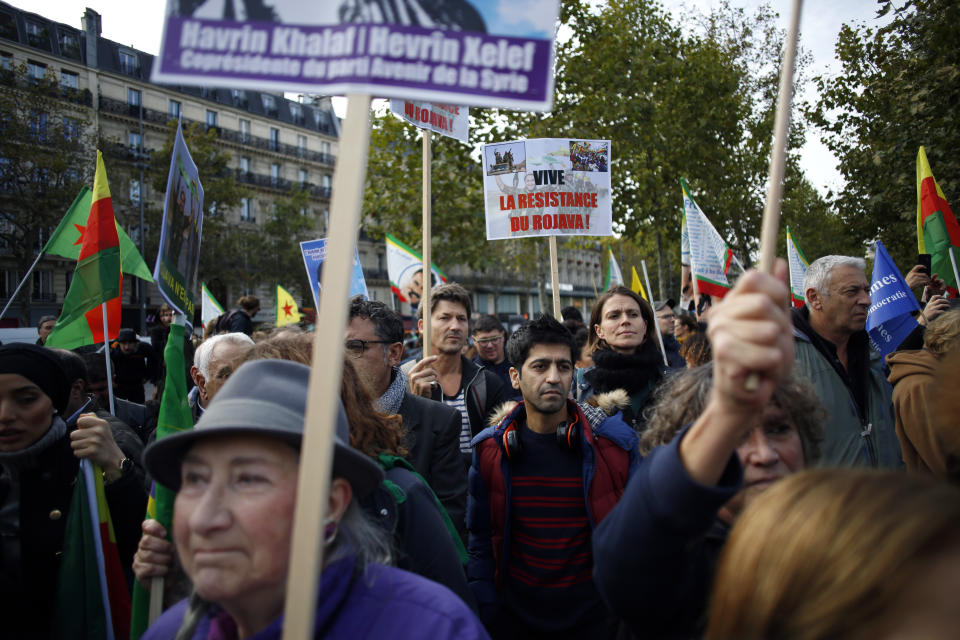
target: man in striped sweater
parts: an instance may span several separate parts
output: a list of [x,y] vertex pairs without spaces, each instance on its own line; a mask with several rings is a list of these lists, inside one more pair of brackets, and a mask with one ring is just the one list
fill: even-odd
[[468,578],[481,609],[481,616],[493,638],[612,638],[613,625],[593,581],[592,531],[618,501],[630,476],[639,463],[636,433],[618,415],[608,416],[603,410],[578,405],[568,398],[573,375],[575,342],[571,334],[552,317],[542,316],[512,334],[507,347],[512,385],[524,398],[474,439],[474,457],[469,479],[468,512],[469,549]]

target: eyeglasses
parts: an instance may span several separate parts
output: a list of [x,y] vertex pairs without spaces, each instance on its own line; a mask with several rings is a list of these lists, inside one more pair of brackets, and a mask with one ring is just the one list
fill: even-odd
[[502,340],[504,336],[493,336],[495,337],[479,338],[475,338],[474,341],[480,345],[484,345],[493,344]]
[[354,339],[345,341],[345,350],[354,357],[360,357],[365,352],[369,345],[374,344],[391,344],[394,342],[387,340],[369,340]]

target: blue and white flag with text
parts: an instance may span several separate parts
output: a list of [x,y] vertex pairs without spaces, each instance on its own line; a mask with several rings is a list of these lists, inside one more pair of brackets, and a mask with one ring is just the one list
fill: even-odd
[[877,240],[870,293],[871,301],[866,323],[866,328],[872,342],[884,358],[899,347],[903,340],[919,325],[910,313],[921,310],[917,300],[881,242]]

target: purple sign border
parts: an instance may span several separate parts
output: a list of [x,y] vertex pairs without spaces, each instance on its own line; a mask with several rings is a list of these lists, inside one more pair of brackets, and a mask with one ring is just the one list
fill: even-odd
[[[214,83],[233,88],[322,91],[329,93],[366,93],[386,97],[452,102],[470,105],[539,110],[552,109],[553,75],[553,41],[467,32],[440,30],[393,24],[294,25],[273,23],[199,19],[167,16],[161,49],[152,73],[153,82],[209,86]],[[405,53],[411,48],[421,52],[419,58]],[[239,70],[244,66],[256,68],[251,71]]]

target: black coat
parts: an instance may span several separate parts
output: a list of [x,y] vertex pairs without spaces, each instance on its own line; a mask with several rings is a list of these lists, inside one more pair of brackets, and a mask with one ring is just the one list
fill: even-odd
[[[21,472],[18,510],[20,526],[20,577],[14,577],[12,567],[0,567],[0,573],[5,573],[0,594],[4,614],[2,637],[23,639],[46,638],[54,615],[58,577],[64,542],[64,535],[80,461],[73,455],[68,433],[39,455],[39,465]],[[142,481],[136,474],[127,474],[104,488],[118,544],[121,565],[128,569],[128,581],[131,577],[129,570],[140,536],[140,526],[145,513],[146,497]],[[0,506],[11,499],[7,482],[0,482]],[[131,452],[124,450],[125,455],[132,456]]]
[[432,488],[462,537],[466,535],[465,516],[467,496],[467,473],[462,463],[459,448],[459,437],[461,429],[461,416],[457,410],[444,404],[406,392],[398,410],[407,434],[405,445],[408,451],[407,459]]

